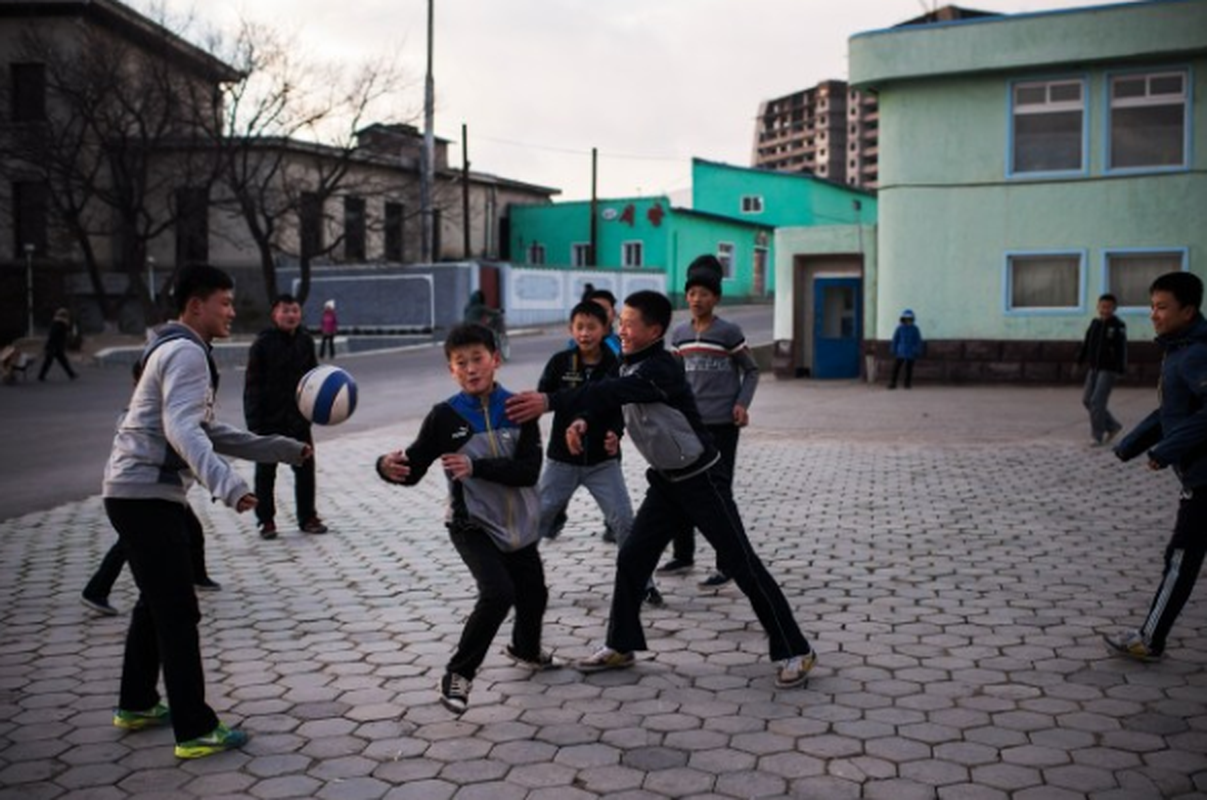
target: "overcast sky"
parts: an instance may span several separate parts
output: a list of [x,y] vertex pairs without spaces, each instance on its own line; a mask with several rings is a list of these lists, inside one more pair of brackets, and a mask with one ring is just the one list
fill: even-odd
[[[450,165],[461,166],[461,124],[468,125],[469,157],[473,170],[562,189],[561,200],[590,197],[590,149],[598,147],[600,197],[670,194],[689,189],[691,157],[749,166],[758,103],[831,79],[847,79],[847,42],[854,33],[890,27],[937,5],[932,0],[435,0],[434,72],[436,92],[435,135],[451,140]],[[160,0],[171,14],[192,14],[200,26],[228,30],[240,16],[296,33],[313,53],[340,61],[395,54],[412,80],[410,91],[396,103],[393,121],[409,121],[422,128],[427,0]],[[1103,0],[969,0],[964,6],[1009,14],[1111,3]],[[145,13],[152,0],[126,0]]]

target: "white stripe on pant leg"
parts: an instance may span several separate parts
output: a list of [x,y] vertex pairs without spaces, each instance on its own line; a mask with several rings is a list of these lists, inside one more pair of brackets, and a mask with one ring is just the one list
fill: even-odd
[[1167,606],[1170,597],[1179,577],[1184,550],[1178,549],[1173,552],[1170,562],[1170,568],[1166,574],[1154,605],[1141,629],[1141,633],[1146,641],[1150,641],[1153,634]]

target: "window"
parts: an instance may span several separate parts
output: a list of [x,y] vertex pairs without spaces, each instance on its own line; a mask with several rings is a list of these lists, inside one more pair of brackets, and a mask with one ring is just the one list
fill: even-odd
[[300,236],[301,254],[303,258],[310,259],[321,253],[324,248],[323,203],[316,193],[303,192],[300,199]]
[[734,247],[733,243],[724,243],[718,243],[717,250],[717,258],[723,269],[723,278],[733,278],[733,263]]
[[19,259],[25,259],[25,246],[31,243],[34,247],[34,253],[40,257],[47,255],[48,194],[47,185],[42,182],[15,182],[13,186],[13,206],[14,256]]
[[1115,295],[1121,308],[1148,308],[1150,304],[1149,287],[1159,275],[1185,269],[1185,251],[1123,251],[1105,253],[1106,272],[1103,284],[1107,291]]
[[592,265],[591,252],[591,247],[589,243],[573,243],[571,246],[571,265],[575,267],[584,267]]
[[742,213],[751,214],[763,213],[764,208],[763,196],[743,196],[741,199],[741,209]]
[[545,245],[535,242],[528,247],[528,254],[527,263],[531,265],[542,265],[546,263]]
[[208,247],[209,231],[208,221],[209,201],[208,191],[204,188],[185,188],[175,191],[176,208],[176,265],[203,264],[209,262],[209,251]]
[[363,262],[366,257],[366,203],[363,198],[352,196],[344,197],[344,256],[346,261]]
[[1186,165],[1187,73],[1183,71],[1115,76],[1110,79],[1110,169],[1168,167],[1180,167]]
[[395,202],[386,202],[384,208],[385,221],[384,240],[384,257],[387,261],[400,262],[404,261],[404,230],[405,208],[403,204]]
[[1011,255],[1007,261],[1007,311],[1029,311],[1080,310],[1082,294],[1083,260],[1081,253],[1053,253],[1043,254]]
[[1079,171],[1083,169],[1085,128],[1084,86],[1081,80],[1018,83],[1012,87],[1012,147],[1010,170],[1011,174]]
[[21,122],[40,121],[45,120],[46,116],[45,90],[46,86],[44,64],[15,63],[11,65],[12,106],[11,111],[13,121]]
[[623,242],[621,267],[643,267],[643,242],[638,241]]

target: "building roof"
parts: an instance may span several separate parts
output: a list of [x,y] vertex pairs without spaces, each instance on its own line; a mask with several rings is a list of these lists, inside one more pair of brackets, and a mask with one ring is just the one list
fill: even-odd
[[180,65],[199,75],[217,82],[237,81],[243,76],[237,69],[168,29],[116,0],[0,0],[0,19],[24,20],[32,22],[40,18],[84,18],[144,47],[157,48],[167,45]]
[[786,172],[760,167],[755,167],[736,165],[704,159],[696,157],[692,159],[693,164],[701,164],[736,171],[746,172],[768,177],[809,182],[843,190],[850,193],[872,197],[876,197],[876,191],[858,187],[805,172]]

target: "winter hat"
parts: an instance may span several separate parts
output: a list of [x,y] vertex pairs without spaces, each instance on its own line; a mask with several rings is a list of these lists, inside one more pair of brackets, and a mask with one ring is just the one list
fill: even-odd
[[901,314],[901,319],[904,320],[906,319],[911,320],[915,320],[915,315],[912,310],[907,308]]
[[326,309],[335,310],[335,300],[331,299],[324,302],[324,308]]
[[685,291],[689,291],[694,286],[701,286],[720,296],[722,292],[722,281],[724,273],[722,265],[714,255],[708,254],[697,257],[688,267]]

